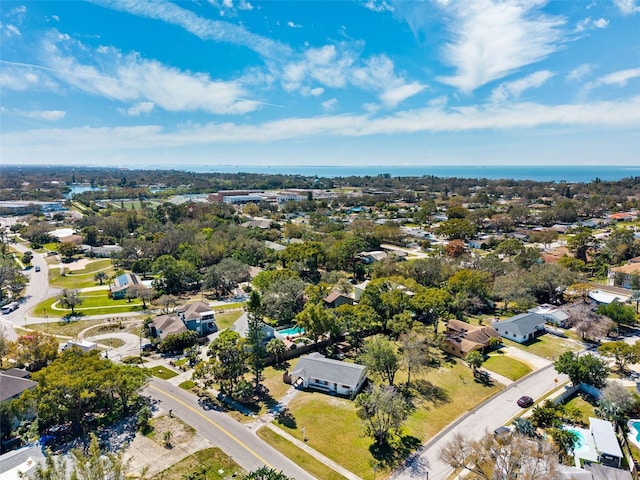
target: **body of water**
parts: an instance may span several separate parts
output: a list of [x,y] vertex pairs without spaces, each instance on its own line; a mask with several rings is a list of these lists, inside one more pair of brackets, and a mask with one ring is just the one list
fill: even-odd
[[440,177],[504,179],[564,182],[579,182],[588,183],[598,178],[604,181],[615,181],[623,178],[640,176],[640,166],[504,166],[500,165],[486,166],[308,166],[280,166],[276,165],[268,166],[233,165],[207,166],[187,166],[181,167],[181,170],[206,173],[248,173],[314,176],[331,178],[357,176],[375,176],[388,174],[392,177],[410,177],[431,176]]

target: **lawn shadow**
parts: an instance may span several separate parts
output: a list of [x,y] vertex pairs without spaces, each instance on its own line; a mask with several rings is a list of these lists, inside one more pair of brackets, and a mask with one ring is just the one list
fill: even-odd
[[272,365],[272,368],[275,370],[281,371],[285,371],[289,369],[290,365],[291,364],[287,361],[280,362]]
[[291,429],[297,429],[297,423],[295,418],[291,411],[285,406],[278,414],[275,419],[277,423]]
[[494,385],[494,381],[493,380],[487,372],[483,371],[477,371],[475,375],[474,376],[474,381],[483,385],[487,387],[490,387]]
[[385,467],[395,467],[399,465],[414,451],[422,445],[421,440],[411,435],[405,435],[393,438],[383,444],[374,443],[369,448],[370,453],[378,464]]
[[439,406],[450,402],[451,400],[447,392],[442,388],[424,379],[420,379],[413,382],[413,388],[420,397],[423,402],[429,401],[433,403],[434,405]]

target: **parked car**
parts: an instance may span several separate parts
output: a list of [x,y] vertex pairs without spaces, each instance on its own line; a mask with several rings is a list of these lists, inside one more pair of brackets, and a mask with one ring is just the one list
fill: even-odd
[[521,396],[517,401],[518,406],[525,408],[530,407],[534,402],[532,398],[528,396]]
[[18,309],[19,307],[19,303],[17,302],[12,302],[8,304],[3,306],[2,306],[1,310],[2,314],[7,314],[12,312]]
[[35,272],[39,272],[41,271],[41,267],[40,266],[36,266],[35,268]]

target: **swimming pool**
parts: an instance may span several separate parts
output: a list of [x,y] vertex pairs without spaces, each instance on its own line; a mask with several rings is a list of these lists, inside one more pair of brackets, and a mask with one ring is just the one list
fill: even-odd
[[570,428],[565,427],[564,429],[576,435],[577,440],[574,446],[574,452],[577,452],[586,450],[589,448],[586,442],[586,440],[582,431],[576,429]]
[[296,326],[297,327],[292,327],[285,329],[277,331],[278,334],[285,337],[290,336],[296,336],[301,335],[305,333],[305,331],[303,328]]

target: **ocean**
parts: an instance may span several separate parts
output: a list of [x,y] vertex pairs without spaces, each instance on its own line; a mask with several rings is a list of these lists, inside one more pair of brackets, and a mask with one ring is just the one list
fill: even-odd
[[484,166],[286,166],[282,165],[260,166],[247,165],[191,166],[185,165],[178,169],[184,171],[208,173],[248,173],[314,176],[330,178],[356,176],[374,176],[387,174],[393,177],[404,177],[427,176],[443,177],[501,179],[544,181],[579,183],[588,183],[598,178],[603,181],[614,181],[629,177],[640,177],[640,166],[506,166],[502,165]]

